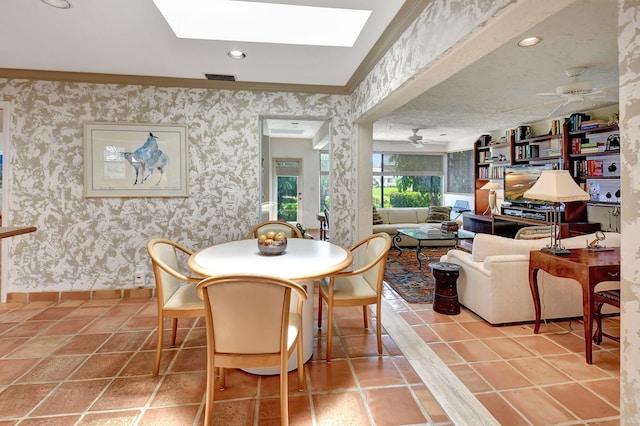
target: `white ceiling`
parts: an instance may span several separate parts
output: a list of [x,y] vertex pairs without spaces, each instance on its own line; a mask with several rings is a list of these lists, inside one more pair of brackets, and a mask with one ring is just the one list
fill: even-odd
[[[65,71],[204,79],[204,73],[232,75],[239,81],[344,86],[403,4],[404,0],[262,0],[268,2],[373,10],[364,29],[352,48],[200,40],[178,39],[151,0],[70,0],[74,7],[66,10],[56,9],[36,0],[1,0],[0,9],[0,67],[7,68]],[[241,61],[230,59],[226,53],[232,49],[244,51],[248,57]]]
[[[177,39],[151,0],[71,0],[73,8],[69,10],[54,9],[38,0],[2,0],[0,7],[0,68],[204,79],[204,73],[234,75],[239,82],[273,83],[345,87],[398,11],[406,11],[409,5],[426,5],[428,1],[396,0],[261,0],[282,3],[373,9],[372,14],[354,48],[339,48]],[[570,81],[563,71],[568,67],[585,66],[584,79],[592,80],[595,89],[607,89],[606,97],[572,105],[577,112],[616,102],[618,79],[617,52],[617,0],[580,0],[525,33],[541,35],[544,41],[538,46],[526,49],[516,47],[515,38],[411,101],[374,124],[374,140],[406,141],[413,128],[425,129],[418,132],[424,139],[446,143],[452,141],[474,141],[480,134],[543,119],[565,100],[554,96],[536,96],[540,92],[553,92],[556,87]],[[233,48],[247,52],[247,59],[240,61],[229,59],[225,53]]]
[[[555,92],[556,87],[572,81],[565,73],[565,68],[581,66],[587,67],[581,78],[592,81],[594,89],[604,90],[600,94],[572,104],[560,116],[567,117],[574,112],[589,110],[618,102],[617,0],[580,0],[503,45],[479,60],[377,122],[374,126],[374,138],[380,140],[398,140],[401,128],[406,140],[413,128],[425,128],[417,133],[436,142],[462,140],[474,142],[481,134],[546,119],[551,112],[567,100],[558,96],[540,96],[536,93]],[[544,39],[539,45],[527,48],[518,47],[517,43],[523,36],[540,35]]]

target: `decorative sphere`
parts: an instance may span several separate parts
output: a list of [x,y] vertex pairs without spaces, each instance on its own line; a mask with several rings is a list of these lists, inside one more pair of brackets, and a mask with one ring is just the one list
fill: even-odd
[[286,237],[280,240],[273,240],[269,239],[262,241],[259,239],[257,243],[258,244],[258,248],[261,254],[266,255],[280,255],[284,253],[287,247],[287,241]]

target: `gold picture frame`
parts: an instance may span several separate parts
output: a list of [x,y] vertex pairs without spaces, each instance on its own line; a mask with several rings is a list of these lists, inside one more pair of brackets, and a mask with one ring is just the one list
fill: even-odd
[[84,126],[84,197],[188,197],[188,146],[186,125],[129,123],[87,122]]

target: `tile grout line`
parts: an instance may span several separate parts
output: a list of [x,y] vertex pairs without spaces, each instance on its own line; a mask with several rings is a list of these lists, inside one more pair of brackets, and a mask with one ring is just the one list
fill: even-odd
[[418,335],[408,325],[393,308],[387,300],[382,299],[383,324],[388,333],[394,340],[406,358],[410,363],[434,397],[454,424],[465,424],[500,425],[489,412],[449,369]]

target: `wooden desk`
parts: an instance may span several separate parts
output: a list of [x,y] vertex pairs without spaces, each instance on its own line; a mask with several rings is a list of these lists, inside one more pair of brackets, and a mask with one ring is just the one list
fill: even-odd
[[593,304],[594,289],[597,284],[604,281],[620,281],[620,248],[615,248],[611,251],[592,252],[586,249],[571,249],[571,255],[557,256],[539,251],[530,251],[529,274],[529,281],[534,303],[535,319],[534,333],[539,333],[541,312],[537,275],[538,270],[542,270],[554,276],[575,279],[582,286],[583,302],[584,335],[586,358],[588,364],[592,363]]
[[[0,241],[3,239],[33,232],[37,230],[37,227],[32,226],[24,227],[0,227]],[[0,282],[0,301],[5,302],[7,295],[7,291],[6,287],[3,287]],[[1,262],[1,254],[0,257],[0,276],[2,267]]]
[[37,227],[30,226],[32,227],[0,227],[0,239],[2,239],[15,236],[32,232],[36,231]]

